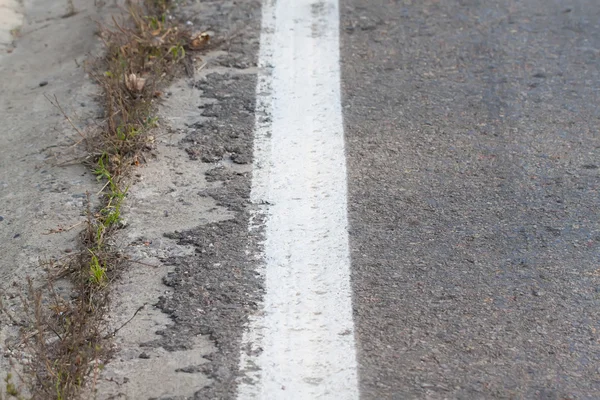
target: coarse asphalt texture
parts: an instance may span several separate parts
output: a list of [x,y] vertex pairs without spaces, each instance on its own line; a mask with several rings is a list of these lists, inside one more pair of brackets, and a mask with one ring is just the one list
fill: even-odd
[[349,176],[349,208],[355,317],[359,354],[360,385],[363,399],[600,399],[600,200],[599,101],[600,3],[593,0],[418,0],[341,0],[341,39],[343,95]]

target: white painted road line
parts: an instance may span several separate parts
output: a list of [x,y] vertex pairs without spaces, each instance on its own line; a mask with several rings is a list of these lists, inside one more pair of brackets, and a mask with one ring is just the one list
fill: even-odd
[[339,12],[337,0],[264,0],[260,58],[260,74],[257,91],[257,110],[252,197],[254,204],[262,204],[265,222],[264,269],[266,292],[262,312],[252,320],[245,335],[240,367],[246,374],[238,385],[238,399],[358,399],[356,356],[352,315],[347,219],[347,187],[342,114],[340,97],[339,34]]

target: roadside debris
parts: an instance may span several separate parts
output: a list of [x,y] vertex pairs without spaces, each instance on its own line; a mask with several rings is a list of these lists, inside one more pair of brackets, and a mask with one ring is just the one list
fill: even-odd
[[[9,375],[0,390],[0,400],[4,393],[8,398],[63,399],[77,398],[83,386],[94,386],[99,372],[111,353],[110,341],[118,329],[110,331],[105,322],[111,284],[129,261],[113,242],[112,235],[124,225],[121,216],[121,207],[127,196],[130,172],[144,160],[143,153],[153,148],[152,129],[158,125],[155,100],[161,93],[161,88],[173,77],[184,72],[184,64],[193,62],[188,52],[207,48],[211,36],[204,32],[196,34],[185,31],[171,14],[171,0],[145,0],[129,3],[126,18],[113,18],[112,26],[101,26],[99,35],[105,46],[104,56],[87,64],[88,73],[99,86],[104,107],[104,124],[81,130],[75,126],[56,98],[48,98],[82,138],[76,145],[85,147],[87,154],[85,161],[102,186],[99,207],[92,208],[91,194],[87,194],[86,217],[78,248],[65,250],[64,258],[44,264],[49,276],[41,286],[29,279],[22,289],[23,315],[16,316],[0,303],[0,310],[22,331],[21,347],[30,359],[17,373]],[[70,289],[66,292],[56,289],[55,282],[61,278],[68,278]],[[76,228],[77,224],[68,228],[60,227],[48,233],[53,234]],[[47,86],[49,81],[40,81],[39,87]]]

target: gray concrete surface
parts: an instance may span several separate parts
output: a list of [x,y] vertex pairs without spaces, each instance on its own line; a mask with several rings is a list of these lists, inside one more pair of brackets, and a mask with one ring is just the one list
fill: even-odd
[[15,37],[18,33],[23,22],[23,8],[21,3],[16,0],[0,0],[0,52],[4,53],[12,51],[12,47]]
[[[79,229],[67,229],[84,221],[86,191],[95,194],[100,188],[92,175],[83,166],[73,162],[81,155],[72,145],[80,139],[57,108],[47,100],[56,98],[75,124],[81,128],[93,122],[102,115],[94,100],[95,89],[81,66],[88,55],[99,47],[95,33],[96,27],[91,18],[101,21],[112,12],[110,8],[98,8],[88,1],[74,2],[80,12],[68,18],[62,18],[67,12],[67,1],[27,1],[20,9],[24,14],[22,25],[7,47],[0,46],[0,293],[5,305],[18,315],[20,302],[16,296],[19,291],[13,285],[14,281],[23,285],[26,277],[38,278],[42,275],[45,262],[69,256],[74,249]],[[20,362],[26,355],[15,352],[15,328],[0,314],[0,372],[6,372],[12,355]],[[61,282],[56,288],[68,290]],[[52,233],[62,229],[63,233]]]
[[600,397],[600,251],[600,175],[599,95],[600,3],[590,0],[548,1],[468,0],[410,1],[342,0],[342,62],[349,176],[351,235],[355,313],[358,338],[362,399],[596,399]]
[[47,234],[51,229],[66,228],[82,220],[81,211],[86,191],[95,189],[94,179],[83,167],[72,162],[78,155],[71,146],[80,139],[57,108],[47,100],[56,98],[77,125],[81,127],[95,120],[100,111],[92,99],[95,90],[83,70],[82,65],[88,53],[98,48],[91,17],[101,18],[99,11],[93,7],[82,7],[82,12],[70,18],[61,18],[66,12],[66,2],[54,2],[51,8],[43,1],[28,3],[25,21],[15,42],[15,48],[9,53],[5,51],[0,56],[0,117],[2,124],[0,131],[0,242],[2,246],[0,281],[5,282],[23,277],[31,272],[31,265],[38,266],[39,258],[61,257],[77,230],[57,235]]
[[[21,27],[15,31],[15,26],[0,18],[1,30],[13,29],[10,43],[0,48],[0,184],[0,295],[3,302],[18,320],[22,317],[18,283],[23,287],[27,276],[39,283],[50,260],[64,260],[75,253],[86,210],[86,191],[91,194],[90,199],[94,202],[101,187],[92,174],[79,162],[84,153],[74,144],[82,140],[49,99],[58,101],[74,124],[83,131],[96,125],[103,114],[96,97],[98,89],[86,75],[83,66],[85,61],[102,49],[97,37],[98,23],[108,22],[111,16],[121,12],[114,2],[107,5],[82,0],[74,2],[76,14],[66,17],[70,10],[68,1],[28,1],[17,4],[20,11],[24,13]],[[0,379],[11,369],[10,363],[16,363],[17,371],[30,357],[20,341],[18,330],[6,319],[6,315],[0,313]],[[57,291],[69,293],[70,286],[67,280],[61,280],[56,285]],[[144,274],[138,274],[138,286],[147,288]],[[4,6],[15,6],[7,1]],[[129,299],[125,295],[121,303]],[[0,7],[4,17],[5,8]]]

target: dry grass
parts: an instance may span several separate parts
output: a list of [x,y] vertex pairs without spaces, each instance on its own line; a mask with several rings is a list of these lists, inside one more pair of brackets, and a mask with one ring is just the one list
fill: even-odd
[[[90,167],[103,187],[101,191],[101,206],[95,210],[88,208],[86,226],[81,234],[80,251],[58,266],[52,266],[50,275],[42,288],[35,287],[31,280],[23,290],[22,303],[25,317],[18,321],[0,303],[0,311],[5,312],[22,331],[24,346],[33,358],[19,380],[25,383],[32,399],[47,399],[60,400],[77,398],[88,376],[93,378],[89,383],[92,387],[103,364],[110,356],[110,338],[115,333],[109,331],[105,321],[111,284],[127,261],[111,241],[112,234],[120,228],[121,206],[127,195],[127,178],[131,170],[142,161],[144,152],[152,147],[151,130],[159,123],[154,115],[156,102],[166,81],[183,69],[183,62],[191,51],[201,49],[207,45],[209,38],[205,33],[194,34],[182,30],[168,18],[169,0],[146,0],[140,4],[131,3],[124,19],[114,19],[111,27],[102,26],[100,36],[106,48],[104,58],[89,63],[88,70],[101,89],[105,112],[104,125],[90,133],[77,130],[88,153],[87,159]],[[58,295],[53,284],[58,277],[71,279],[75,295],[68,298]],[[4,388],[6,398],[24,398],[14,381],[14,377],[6,377]],[[56,99],[52,102],[62,111]]]
[[90,153],[94,155],[96,160],[105,157],[106,170],[113,176],[117,177],[125,175],[129,167],[139,162],[138,158],[140,151],[152,143],[147,133],[157,122],[153,115],[155,99],[161,96],[160,88],[165,81],[181,68],[189,50],[202,48],[208,41],[208,35],[200,33],[195,35],[181,30],[169,21],[165,12],[168,4],[165,0],[147,0],[150,5],[145,8],[130,6],[129,11],[129,24],[114,19],[114,27],[110,29],[104,28],[101,35],[106,47],[106,56],[101,63],[94,68],[93,77],[103,87],[107,123],[104,131],[88,142]]

